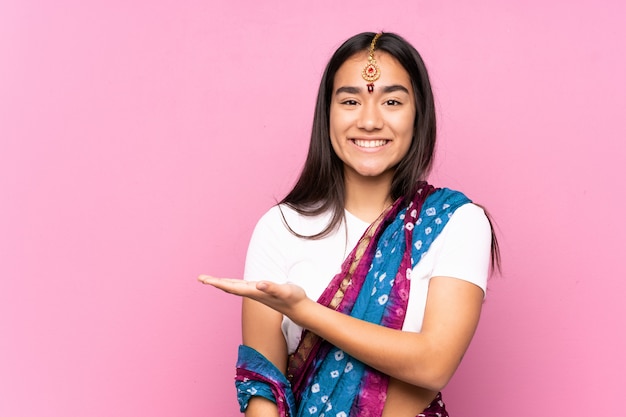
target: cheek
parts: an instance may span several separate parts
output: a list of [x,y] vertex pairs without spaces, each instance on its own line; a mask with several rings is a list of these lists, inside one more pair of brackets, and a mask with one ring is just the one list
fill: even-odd
[[396,133],[401,136],[405,138],[412,138],[413,134],[413,127],[414,129],[413,120],[415,120],[409,116],[411,115],[407,115],[398,117],[393,120],[393,127]]
[[408,135],[411,139],[413,137],[414,131],[415,118],[416,118],[415,112],[413,111],[404,118],[403,119],[403,130],[407,136]]
[[331,128],[329,131],[330,136],[329,140],[334,154],[338,156],[339,155],[341,154],[341,150],[336,139],[336,136]]
[[331,106],[331,110],[329,116],[329,132],[333,133],[340,132],[343,128],[344,123],[345,125],[344,119],[341,114],[340,112],[334,111],[333,111]]

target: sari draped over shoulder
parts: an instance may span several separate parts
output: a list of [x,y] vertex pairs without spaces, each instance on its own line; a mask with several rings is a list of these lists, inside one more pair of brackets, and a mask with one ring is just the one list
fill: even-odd
[[[444,188],[436,189],[422,181],[411,201],[398,200],[369,227],[342,265],[341,271],[331,281],[317,302],[347,315],[394,329],[402,329],[408,305],[412,269],[426,253],[457,208],[471,201],[461,193]],[[327,416],[348,417],[381,417],[385,402],[389,377],[368,366],[309,331],[304,330],[298,348],[289,358],[286,377],[259,353],[247,346],[240,346],[237,364],[236,383],[241,412],[245,410],[251,396],[262,396],[276,403],[281,417]],[[439,394],[420,416],[448,416]]]

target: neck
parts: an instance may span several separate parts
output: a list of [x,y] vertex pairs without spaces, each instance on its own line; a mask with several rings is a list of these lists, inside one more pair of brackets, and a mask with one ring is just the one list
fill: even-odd
[[383,211],[393,203],[390,194],[393,172],[375,177],[367,177],[350,175],[346,174],[345,178],[346,192],[345,209],[362,220],[370,223],[376,220]]

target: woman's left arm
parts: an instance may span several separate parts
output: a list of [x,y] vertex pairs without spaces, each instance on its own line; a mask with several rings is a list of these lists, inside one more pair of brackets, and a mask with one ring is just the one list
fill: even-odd
[[471,341],[479,320],[484,295],[482,289],[471,283],[455,278],[435,277],[430,280],[429,290],[421,333],[417,333],[395,330],[353,318],[308,301],[299,311],[290,313],[292,320],[335,345],[361,361],[386,374],[411,384],[436,391],[441,390],[448,382],[456,370]]

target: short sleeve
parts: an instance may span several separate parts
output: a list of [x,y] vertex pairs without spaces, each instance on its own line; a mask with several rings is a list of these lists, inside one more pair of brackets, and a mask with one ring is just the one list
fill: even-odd
[[442,232],[442,245],[434,262],[432,276],[443,276],[461,279],[472,283],[480,287],[486,293],[491,247],[491,226],[487,217],[482,208],[474,204],[466,204],[457,209]]
[[279,283],[283,283],[287,281],[288,266],[286,260],[286,253],[289,247],[285,234],[289,233],[282,222],[282,218],[277,206],[275,206],[266,213],[258,222],[254,230],[249,243],[245,264],[244,275],[244,279],[250,281],[266,280]]

